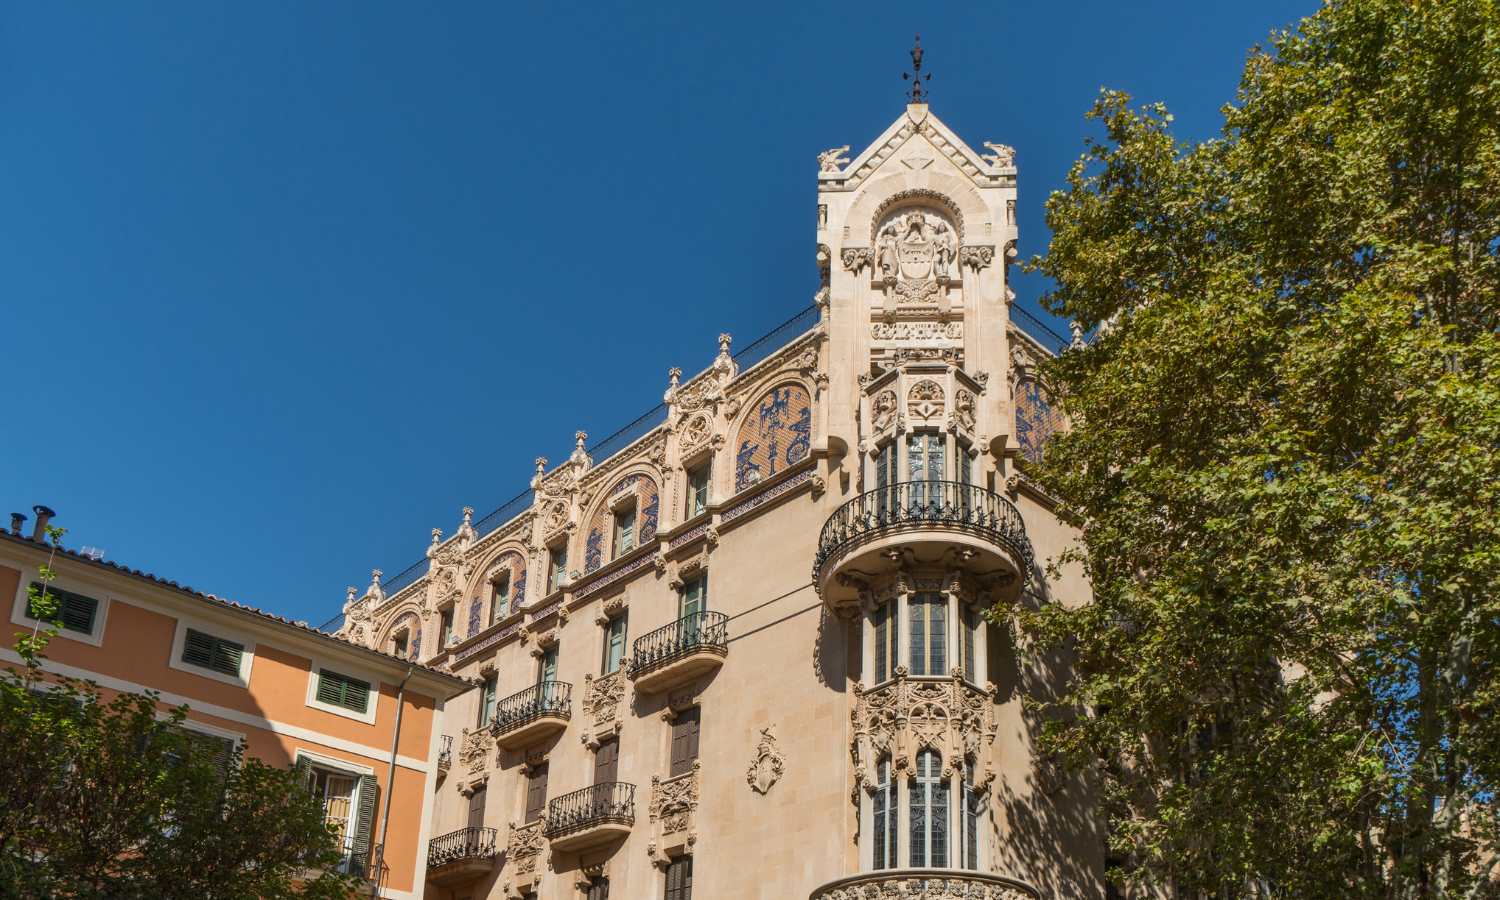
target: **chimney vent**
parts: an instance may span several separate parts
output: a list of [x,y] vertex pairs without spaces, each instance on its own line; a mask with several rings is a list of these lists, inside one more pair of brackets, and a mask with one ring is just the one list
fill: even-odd
[[28,517],[24,513],[16,512],[12,512],[10,528],[11,534],[16,536],[20,536],[24,524]]
[[52,517],[56,515],[55,511],[43,505],[34,505],[33,510],[36,514],[36,521],[32,536],[32,541],[41,542],[46,538],[46,529]]

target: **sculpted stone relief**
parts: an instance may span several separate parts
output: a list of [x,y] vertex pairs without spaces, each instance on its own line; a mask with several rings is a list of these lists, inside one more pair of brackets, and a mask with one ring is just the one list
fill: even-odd
[[459,763],[472,772],[483,771],[486,767],[488,755],[491,745],[490,736],[487,730],[483,729],[472,730],[465,728],[462,733],[458,754]]
[[754,792],[765,795],[783,775],[785,770],[785,757],[780,751],[773,725],[760,730],[761,736],[747,774],[747,781]]
[[908,769],[919,751],[930,748],[940,754],[949,773],[965,759],[982,760],[983,771],[973,773],[974,784],[987,787],[994,774],[984,751],[994,741],[997,727],[992,710],[993,684],[981,690],[971,685],[958,674],[938,679],[911,679],[903,667],[898,667],[894,679],[876,688],[867,690],[861,682],[854,686],[855,707],[852,713],[854,735],[851,752],[857,762],[856,780],[865,784],[869,769],[880,759],[888,755],[896,769]]
[[963,428],[972,432],[976,423],[976,398],[970,391],[960,388],[955,393],[953,413],[954,421]]
[[621,724],[619,716],[621,703],[625,695],[624,667],[612,673],[597,678],[585,674],[584,709],[591,726],[581,738],[587,744],[597,740],[599,735],[618,729]]
[[912,418],[927,420],[940,416],[944,410],[945,394],[942,388],[937,382],[930,379],[924,379],[914,384],[908,393],[908,413]]
[[876,432],[883,432],[893,424],[898,414],[898,399],[894,390],[887,389],[878,393],[871,402],[872,422],[873,427]]
[[506,857],[506,868],[510,871],[512,880],[508,896],[521,896],[514,889],[514,885],[528,885],[534,882],[538,873],[538,861],[542,854],[544,847],[543,831],[544,818],[522,825],[512,824],[507,842]]
[[693,815],[699,803],[701,762],[694,762],[692,770],[688,774],[665,780],[658,776],[653,776],[648,813],[650,821],[659,825],[661,834],[671,834],[690,831],[693,825]]
[[911,321],[907,322],[886,322],[874,323],[871,327],[872,339],[880,341],[954,341],[963,339],[963,323],[959,321],[942,323],[936,322]]
[[[933,214],[916,209],[896,213],[879,228],[876,239],[875,268],[882,280],[899,286],[924,284],[933,280],[947,280],[952,274],[957,248],[957,244],[953,229],[947,222]],[[907,287],[908,291],[915,292],[917,287]]]
[[937,877],[916,873],[885,873],[875,872],[832,887],[816,890],[809,900],[874,900],[878,898],[907,898],[925,900],[1035,900],[1039,895],[1032,889],[1019,887],[1005,880],[976,873],[945,873]]

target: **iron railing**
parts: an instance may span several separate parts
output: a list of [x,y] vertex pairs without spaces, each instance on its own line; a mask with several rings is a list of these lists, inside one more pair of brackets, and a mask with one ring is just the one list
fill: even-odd
[[911,481],[897,483],[865,492],[842,505],[828,519],[821,532],[813,569],[815,576],[828,560],[861,543],[888,533],[926,526],[938,526],[976,532],[986,536],[1015,553],[1022,564],[1022,580],[1029,578],[1035,556],[1020,513],[1010,501],[979,486],[947,481]]
[[727,653],[727,616],[720,612],[705,611],[690,614],[635,640],[628,670],[632,678],[667,664],[680,657],[699,650],[706,650],[723,654]]
[[501,700],[497,705],[491,723],[492,735],[500,735],[547,715],[571,718],[571,683],[547,679]]
[[471,826],[431,839],[428,854],[428,868],[435,868],[455,862],[494,857],[498,851],[497,829],[493,828]]
[[634,824],[634,807],[635,785],[621,782],[603,782],[555,798],[548,803],[544,834],[550,838],[597,825],[610,823],[630,826]]
[[1022,331],[1055,354],[1059,354],[1070,345],[1071,340],[1052,328],[1040,318],[1016,304],[1011,304],[1010,311],[1013,324],[1017,318],[1024,320]]
[[445,770],[450,768],[452,763],[454,740],[452,735],[445,734],[440,736],[440,747],[437,760],[438,770]]

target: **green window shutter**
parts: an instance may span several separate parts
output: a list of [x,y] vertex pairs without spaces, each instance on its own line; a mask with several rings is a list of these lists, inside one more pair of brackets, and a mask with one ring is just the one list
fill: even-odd
[[[58,607],[57,618],[64,629],[91,635],[98,608],[98,600],[45,585],[35,581],[32,585],[38,592],[45,590],[49,598],[55,598]],[[35,609],[28,598],[27,611],[28,617],[35,618]]]
[[220,638],[216,642],[212,666],[216,670],[227,675],[238,676],[244,651],[244,646],[236,642]]
[[307,790],[311,792],[313,788],[313,777],[312,764],[309,758],[304,756],[296,759],[293,767],[296,783],[300,784]]
[[377,779],[372,775],[360,775],[358,783],[358,807],[354,825],[350,856],[350,873],[365,876],[369,871],[369,861],[372,837],[374,829],[377,797],[379,791]]
[[319,680],[316,695],[319,702],[344,708],[361,713],[368,712],[370,686],[367,682],[327,670],[319,670]]
[[232,676],[238,676],[245,646],[236,642],[214,636],[188,628],[185,638],[182,661]]

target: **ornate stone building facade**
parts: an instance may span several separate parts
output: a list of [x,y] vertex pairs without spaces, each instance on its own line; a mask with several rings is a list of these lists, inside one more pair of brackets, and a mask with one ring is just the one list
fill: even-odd
[[1042,568],[1070,539],[1023,470],[1060,422],[1036,379],[1036,361],[1051,352],[1011,322],[1007,269],[1015,257],[1017,171],[1010,147],[987,143],[980,154],[918,102],[852,160],[842,148],[819,155],[815,248],[820,281],[812,306],[764,353],[733,355],[727,334],[708,368],[689,379],[672,369],[659,417],[620,447],[591,448],[581,432],[572,456],[555,467],[539,458],[529,492],[477,525],[468,509],[451,538],[435,530],[423,564],[392,582],[349,593],[341,635],[447,669],[482,685],[449,704],[445,727],[455,746],[438,787],[428,860],[428,896],[444,898],[811,898],[1102,898],[1104,841],[1082,788],[1037,759],[1024,699],[1055,686],[1062,661],[1033,658],[987,610],[1019,603],[1087,601],[1087,584],[1076,570],[1049,579]]

